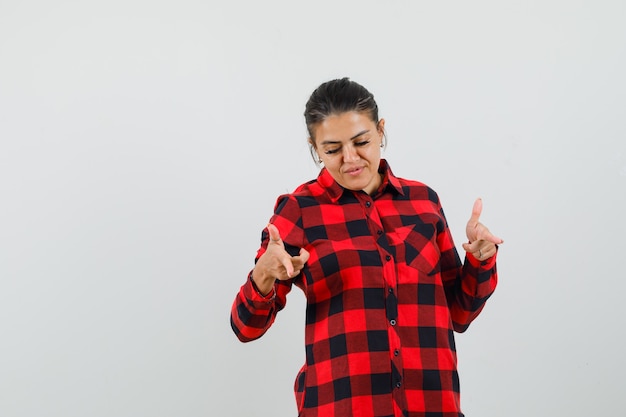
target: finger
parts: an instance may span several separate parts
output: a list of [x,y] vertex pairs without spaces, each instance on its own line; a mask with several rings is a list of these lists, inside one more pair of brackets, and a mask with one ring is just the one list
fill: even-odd
[[306,250],[303,248],[301,248],[299,254],[299,256],[301,260],[303,265],[307,262],[310,256],[310,253]]
[[478,255],[474,254],[475,257],[480,260],[483,261],[488,259],[495,255],[497,251],[496,246],[492,244],[489,244],[489,245],[485,247],[481,247],[479,250]]
[[474,225],[478,224],[479,218],[481,214],[483,206],[481,198],[477,198],[474,203],[472,210],[472,214],[470,218],[469,223],[470,223]]
[[284,267],[288,278],[290,278],[295,275],[294,274],[294,266],[292,262],[292,258],[285,252],[286,256],[281,257],[280,260],[281,265]]
[[301,248],[298,256],[294,256],[292,259],[292,264],[294,268],[293,274],[294,276],[298,274],[304,267],[310,256],[309,252],[307,251],[303,248]]
[[481,239],[470,243],[467,242],[462,244],[464,251],[475,253],[474,252],[478,253],[479,250],[482,250],[482,253],[486,253],[486,251],[492,248],[496,248],[494,243]]
[[479,242],[478,240],[471,243],[463,243],[462,246],[465,251],[471,253],[478,252],[480,245],[480,240]]
[[485,260],[491,257],[496,254],[497,250],[497,246],[492,242],[485,240],[478,240],[471,243],[465,243],[462,245],[465,251],[472,254],[476,258],[480,260]]
[[488,241],[495,244],[499,244],[504,243],[502,239],[492,234],[487,228],[483,226],[482,230],[478,232],[478,239]]
[[270,240],[270,243],[280,243],[281,240],[280,233],[277,227],[270,223],[267,226],[268,231]]
[[490,233],[489,232],[489,237],[486,237],[485,240],[487,240],[495,244],[500,244],[504,243],[503,239],[494,235]]

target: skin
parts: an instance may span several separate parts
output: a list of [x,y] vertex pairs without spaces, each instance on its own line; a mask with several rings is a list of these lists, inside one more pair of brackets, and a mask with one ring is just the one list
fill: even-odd
[[[361,190],[371,195],[380,185],[383,180],[378,172],[384,135],[384,118],[377,123],[366,113],[352,111],[329,116],[313,128],[313,137],[308,139],[324,165],[335,181],[345,188],[356,191]],[[270,240],[266,251],[258,260],[253,271],[252,277],[261,294],[269,294],[273,287],[275,279],[286,280],[298,275],[309,258],[309,253],[302,248],[298,256],[292,257],[286,251],[278,230],[273,224],[267,224]],[[479,220],[482,210],[482,201],[480,198],[475,201],[470,218],[466,226],[468,242],[463,244],[463,249],[482,262],[496,254],[496,244],[500,244],[504,241],[491,233]]]
[[336,181],[346,189],[355,190],[362,190],[369,194],[373,193],[383,181],[378,171],[381,157],[381,146],[383,142],[385,120],[381,119],[378,123],[370,119],[369,114],[356,112],[348,112],[337,115],[331,115],[314,127],[314,137],[309,140],[325,167]]
[[482,261],[486,260],[495,255],[497,250],[496,245],[504,243],[502,239],[492,234],[486,226],[479,222],[479,218],[482,212],[483,205],[481,198],[477,198],[474,203],[471,216],[466,226],[466,233],[469,243],[465,243],[462,245],[465,251],[472,254],[476,258]]

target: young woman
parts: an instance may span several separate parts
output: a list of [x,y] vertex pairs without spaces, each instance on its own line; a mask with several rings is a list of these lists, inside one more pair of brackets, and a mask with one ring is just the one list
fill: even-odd
[[378,108],[373,95],[357,82],[344,78],[325,82],[314,91],[306,104],[305,115],[312,156],[323,166],[317,178],[301,185],[292,193],[277,197],[274,214],[263,232],[254,267],[236,297],[231,312],[231,325],[238,338],[244,343],[261,337],[273,323],[294,284],[303,291],[307,301],[305,339],[306,362],[296,378],[295,389],[297,408],[301,417],[453,417],[461,416],[454,332],[463,332],[478,315],[497,285],[496,256],[501,239],[491,234],[479,220],[483,202],[476,200],[466,230],[468,242],[463,244],[466,255],[463,263],[456,249],[437,194],[425,184],[395,176],[380,151],[385,145],[385,121],[378,118]]

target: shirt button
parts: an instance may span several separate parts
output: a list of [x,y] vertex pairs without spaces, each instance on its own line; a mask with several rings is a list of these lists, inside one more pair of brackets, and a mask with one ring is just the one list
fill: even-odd
[[399,351],[397,348],[395,351],[394,349],[394,356],[398,356],[400,352]]
[[388,292],[391,293],[393,293],[393,289],[392,288],[388,288]]
[[393,326],[397,325],[396,324],[396,320],[392,319],[391,321],[390,319],[390,324]]
[[400,388],[401,386],[401,382],[397,382],[396,384],[396,388]]
[[377,233],[378,235],[382,235],[383,231],[382,230],[378,230]]
[[367,208],[371,207],[371,203],[372,202],[368,201],[365,203],[366,207],[369,207]]
[[384,258],[388,261],[392,260],[391,259],[391,256],[390,255],[386,255],[386,258]]

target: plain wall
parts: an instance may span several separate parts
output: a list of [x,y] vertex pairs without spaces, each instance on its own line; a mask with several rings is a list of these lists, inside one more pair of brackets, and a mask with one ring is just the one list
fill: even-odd
[[234,1],[0,1],[0,416],[7,417],[296,416],[292,382],[304,360],[304,296],[295,288],[285,309],[263,339],[242,345],[229,328],[230,307],[250,268],[277,196],[318,175],[309,153],[302,113],[310,92],[324,80],[348,76],[372,90],[387,124],[389,144],[384,153],[396,175],[426,182],[439,193],[459,250],[475,197],[484,198],[483,223],[505,240],[497,260],[501,283],[483,312],[466,333],[457,336],[463,408],[467,416],[494,417],[623,415],[625,389],[621,301],[626,287],[623,270],[626,200],[626,2],[615,1]]

